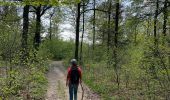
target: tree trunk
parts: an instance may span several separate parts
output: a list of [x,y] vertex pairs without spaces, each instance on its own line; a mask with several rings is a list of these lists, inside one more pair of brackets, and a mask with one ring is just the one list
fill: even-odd
[[93,9],[94,9],[93,22],[93,51],[94,53],[95,45],[95,32],[96,34],[95,25],[95,18],[96,14],[95,10],[96,0],[94,0]]
[[39,45],[40,45],[41,39],[40,33],[41,27],[41,6],[38,6],[36,12],[36,28],[34,40],[34,45],[35,49],[39,50],[38,49]]
[[134,36],[135,34],[134,39],[134,44],[136,47],[137,43],[137,36],[138,32],[137,27],[139,25],[136,25],[135,28],[135,32]]
[[117,48],[118,41],[118,37],[119,23],[119,0],[117,0],[116,5],[116,10],[115,23],[115,34],[114,39],[115,47]]
[[146,34],[149,38],[150,34],[150,30],[149,32],[150,26],[150,18],[148,18],[147,23],[147,33]]
[[[163,28],[163,45],[165,45],[165,40],[166,42],[165,38],[166,38],[167,24],[168,17],[167,10],[167,6],[168,0],[165,0],[164,3],[164,9],[163,13],[164,17]],[[167,69],[165,62],[164,64],[163,57],[162,59],[160,54],[159,57],[160,55],[160,59],[165,70],[169,81],[170,81],[170,75],[169,77],[168,67]],[[169,55],[168,57],[170,57]]]
[[50,27],[49,32],[50,36],[49,37],[51,41],[52,38],[52,18],[55,12],[55,10],[53,10],[53,11],[50,15]]
[[26,59],[26,55],[28,54],[27,48],[28,44],[27,46],[28,33],[29,21],[29,5],[25,5],[27,6],[24,6],[23,17],[23,24],[22,37],[21,41],[22,51],[22,55],[21,59],[24,60]]
[[[170,53],[168,56],[168,65],[169,67],[167,68],[170,68]],[[168,45],[170,48],[170,40],[168,40]],[[169,38],[170,34],[170,28],[169,30],[169,34],[167,35]],[[170,25],[170,24],[169,23],[169,25]]]
[[24,6],[23,17],[23,28],[22,35],[22,39],[21,44],[22,42],[22,48],[25,49],[27,48],[27,45],[28,33],[29,19],[29,5],[25,5],[27,6]]
[[102,34],[102,45],[106,44],[105,43],[105,31],[103,29]]
[[80,18],[80,3],[78,3],[77,7],[77,11],[76,24],[76,35],[75,48],[75,59],[79,60],[78,59],[79,47],[79,32]]
[[50,16],[50,27],[49,32],[50,36],[49,37],[51,41],[52,38],[52,23],[51,19],[52,21],[52,16]]
[[108,15],[108,32],[107,36],[108,34],[107,41],[107,59],[108,59],[107,63],[107,67],[109,67],[110,63],[109,50],[110,52],[110,41],[111,27],[111,23],[110,25],[111,19],[111,7],[112,3],[111,0],[108,0],[109,4]]
[[159,0],[157,0],[156,3],[156,7],[154,19],[154,44],[157,49],[157,41],[158,43],[157,38],[157,20],[158,14],[159,4]]
[[118,86],[118,89],[120,84],[119,71],[118,64],[116,63],[118,63],[117,59],[117,55],[118,41],[118,37],[119,23],[119,7],[120,3],[119,5],[119,0],[117,0],[116,3],[116,9],[115,22],[115,28],[114,41],[114,53],[113,51],[114,57],[114,66],[116,74],[116,78]]
[[108,51],[107,54],[109,54],[110,43],[110,39],[111,27],[110,28],[111,24],[110,26],[111,16],[111,4],[112,4],[111,0],[108,0],[109,2],[108,16],[108,36],[107,47]]
[[[84,21],[85,23],[84,16],[84,12],[83,15],[83,25],[82,36],[80,49],[80,64],[82,65],[83,64],[82,59],[83,53],[82,55],[83,50],[82,52],[83,47],[83,43],[84,35],[84,29],[85,27],[84,23],[85,25]],[[85,10],[85,6],[83,6],[83,12]],[[85,3],[82,4],[85,5]]]
[[164,9],[163,13],[164,17],[163,28],[163,35],[166,36],[166,32],[167,26],[166,28],[167,24],[167,18],[168,20],[167,10],[167,6],[168,0],[165,0],[164,3]]

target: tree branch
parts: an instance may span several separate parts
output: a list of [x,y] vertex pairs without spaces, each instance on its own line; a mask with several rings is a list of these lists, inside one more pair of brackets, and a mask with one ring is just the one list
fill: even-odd
[[37,7],[33,6],[32,6],[36,11],[37,9]]
[[53,6],[44,6],[40,15],[42,16],[46,11],[47,10],[51,8]]
[[108,13],[110,11],[106,11],[101,9],[95,9],[91,8],[93,9],[87,9],[80,13],[80,15],[91,10],[94,10],[103,12]]
[[33,13],[37,12],[35,10],[32,10],[28,12],[35,12]]

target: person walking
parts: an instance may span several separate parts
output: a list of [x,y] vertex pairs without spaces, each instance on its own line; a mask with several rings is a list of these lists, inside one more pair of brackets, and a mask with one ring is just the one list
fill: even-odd
[[81,84],[82,80],[82,72],[81,68],[77,65],[77,60],[76,59],[72,59],[71,62],[71,66],[68,67],[67,78],[66,82],[66,86],[70,87],[69,88],[69,96],[70,100],[73,100],[73,96],[74,98],[74,100],[78,100],[77,99],[77,92],[79,84]]

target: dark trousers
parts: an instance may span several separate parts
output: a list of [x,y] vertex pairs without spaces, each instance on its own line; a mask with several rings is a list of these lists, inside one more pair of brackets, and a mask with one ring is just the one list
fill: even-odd
[[73,100],[73,96],[74,96],[74,100],[77,100],[77,96],[78,84],[69,84],[69,90],[70,100]]

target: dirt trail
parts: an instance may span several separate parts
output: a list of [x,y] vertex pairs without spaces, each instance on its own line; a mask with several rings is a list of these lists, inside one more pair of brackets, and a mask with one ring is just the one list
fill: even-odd
[[[55,61],[51,63],[51,66],[49,71],[47,75],[48,81],[48,87],[46,96],[46,100],[69,100],[68,88],[65,85],[66,75],[66,71],[63,66],[61,61]],[[84,99],[82,100],[100,100],[99,96],[94,93],[95,92],[90,91],[90,89],[86,86],[83,83],[84,91]],[[78,94],[78,100],[81,100],[82,96],[82,90],[80,86],[79,85]]]

